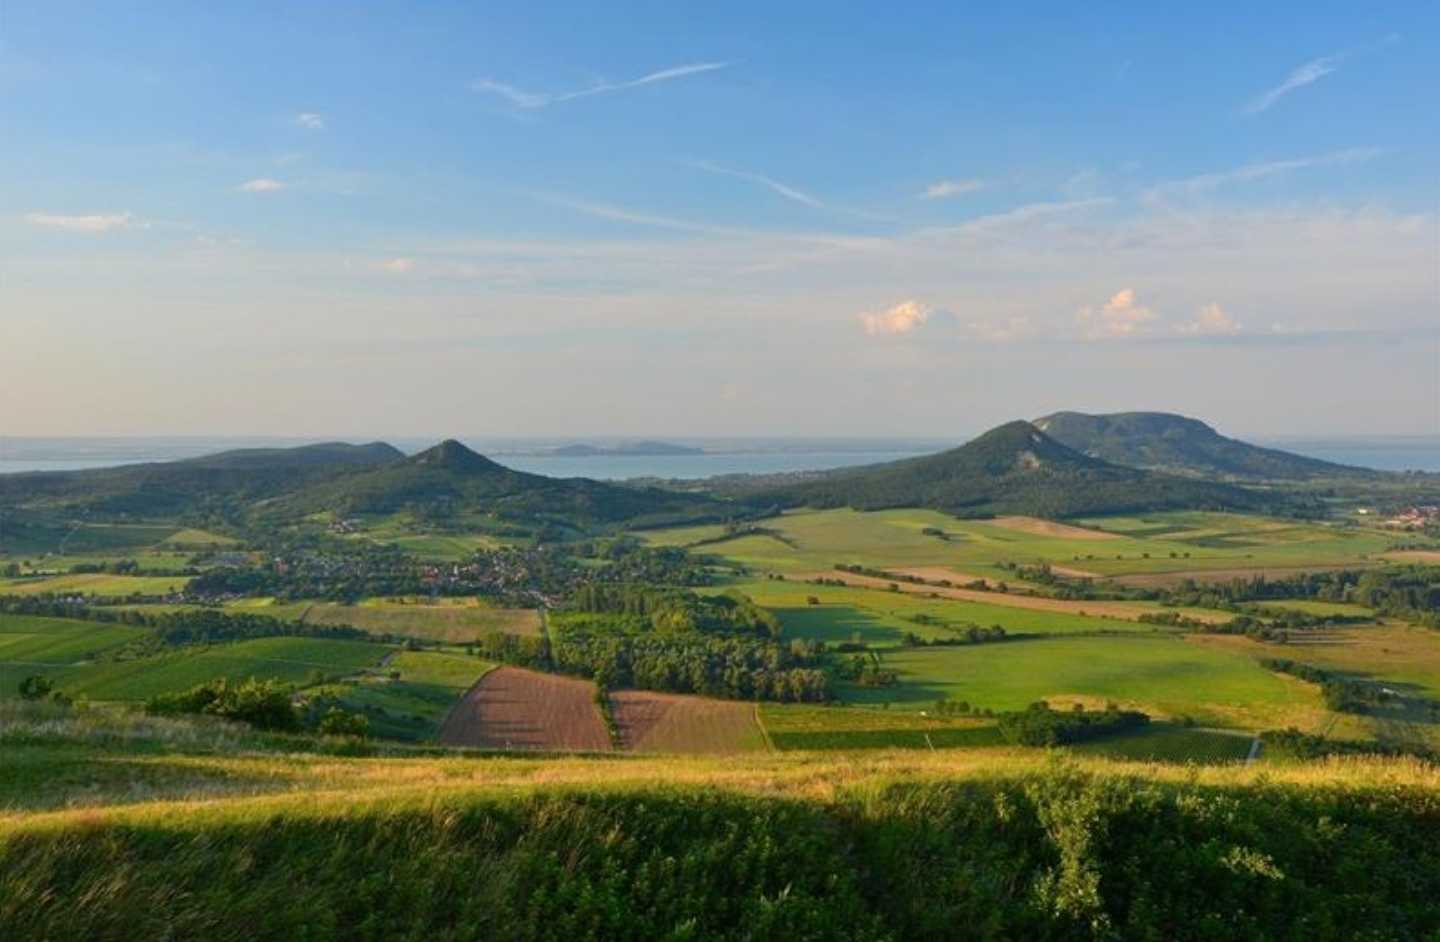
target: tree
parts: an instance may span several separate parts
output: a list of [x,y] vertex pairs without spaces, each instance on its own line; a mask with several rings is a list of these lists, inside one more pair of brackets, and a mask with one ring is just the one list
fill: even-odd
[[368,736],[369,726],[368,718],[362,714],[348,712],[337,707],[331,707],[321,719],[317,727],[319,732],[325,735],[350,736],[364,738]]
[[40,701],[50,695],[53,690],[53,683],[47,678],[40,675],[31,675],[24,678],[19,685],[20,696],[27,701]]

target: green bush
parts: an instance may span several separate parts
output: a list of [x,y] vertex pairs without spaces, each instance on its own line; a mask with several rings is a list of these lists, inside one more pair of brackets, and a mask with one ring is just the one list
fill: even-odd
[[277,681],[260,681],[253,678],[234,685],[222,678],[205,684],[198,685],[183,693],[157,696],[147,701],[146,712],[155,715],[203,714],[246,723],[259,729],[282,731],[297,731],[300,727],[300,715],[292,702],[290,687]]
[[318,732],[325,735],[348,736],[365,739],[369,732],[369,720],[365,715],[346,711],[338,707],[332,707],[321,718],[317,726]]

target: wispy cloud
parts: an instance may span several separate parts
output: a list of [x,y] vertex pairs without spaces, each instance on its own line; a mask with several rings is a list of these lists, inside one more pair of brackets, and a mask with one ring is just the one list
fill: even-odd
[[960,180],[943,180],[930,184],[921,195],[926,199],[943,199],[975,192],[985,187],[983,181],[976,179],[964,179]]
[[1398,41],[1400,35],[1392,33],[1379,40],[1360,47],[1321,57],[1302,64],[1289,73],[1282,82],[1258,95],[1245,105],[1243,111],[1247,114],[1256,114],[1266,111],[1292,92],[1312,84],[1337,71],[1342,63],[1353,57],[1367,55]]
[[24,215],[25,221],[33,225],[85,233],[103,233],[131,227],[144,228],[143,224],[136,224],[131,213],[110,214],[69,215],[34,212]]
[[556,93],[527,91],[507,83],[491,79],[483,79],[473,82],[470,87],[474,91],[498,95],[516,107],[524,109],[535,109],[586,97],[632,89],[726,68],[733,64],[729,62],[705,62],[675,66],[647,74],[632,80],[617,82],[603,81],[580,90]]
[[1211,190],[1231,183],[1246,182],[1274,176],[1298,170],[1324,166],[1347,165],[1372,159],[1383,152],[1377,148],[1361,147],[1316,156],[1253,163],[1232,170],[1195,176],[1190,178],[1158,184],[1145,193],[1147,200],[1159,199],[1167,195],[1185,192],[1194,193]]
[[1336,71],[1340,63],[1348,57],[1348,53],[1341,53],[1319,58],[1306,63],[1293,70],[1281,83],[1257,96],[1248,103],[1243,110],[1248,114],[1257,114],[1267,110],[1293,91],[1303,88]]
[[786,199],[817,209],[827,208],[826,204],[814,197],[762,174],[727,168],[703,161],[695,163],[696,167],[711,173],[727,176],[756,183],[767,188]]
[[287,183],[269,178],[257,178],[245,182],[238,187],[239,191],[250,193],[269,193],[278,191],[287,188]]
[[326,126],[325,119],[321,114],[310,112],[303,112],[296,115],[295,122],[298,126],[311,130],[323,130]]
[[740,230],[733,230],[606,204],[547,194],[536,194],[536,198],[544,202],[595,217],[609,220],[678,231],[717,234],[740,234]]
[[415,270],[416,264],[413,259],[404,257],[395,257],[376,262],[376,267],[385,272],[396,274],[409,274]]
[[976,235],[1008,226],[1026,223],[1047,217],[1080,212],[1112,204],[1116,201],[1108,196],[1076,200],[1040,202],[1024,204],[1003,212],[987,214],[970,219],[955,226],[923,229],[913,234],[917,238],[928,239],[941,238],[953,235]]

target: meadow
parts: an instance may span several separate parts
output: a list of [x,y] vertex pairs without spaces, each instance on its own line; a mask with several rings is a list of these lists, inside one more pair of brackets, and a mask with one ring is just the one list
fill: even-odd
[[1031,518],[960,520],[934,511],[914,510],[857,511],[847,510],[800,510],[760,522],[772,534],[749,534],[726,539],[723,527],[712,526],[650,531],[643,536],[654,545],[693,546],[697,552],[712,553],[757,570],[787,573],[825,571],[840,563],[894,570],[939,566],[965,578],[1015,579],[999,563],[1031,564],[1043,561],[1103,577],[1266,568],[1281,570],[1321,566],[1369,566],[1397,542],[1394,534],[1360,527],[1303,523],[1229,513],[1178,512],[1072,521],[1073,526],[1058,526]]
[[21,682],[28,676],[41,675],[54,680],[75,673],[78,666],[140,637],[143,629],[114,625],[100,625],[89,621],[5,614],[0,614],[0,700],[16,696]]
[[849,702],[875,704],[888,702],[896,709],[923,710],[944,698],[995,711],[1019,710],[1042,699],[1056,706],[1081,703],[1092,709],[1112,701],[1119,706],[1140,709],[1157,718],[1190,718],[1205,725],[1258,729],[1291,726],[1318,730],[1326,715],[1315,687],[1265,670],[1252,656],[1184,638],[1158,634],[1149,636],[1050,637],[955,647],[908,648],[886,653],[881,660],[884,669],[896,671],[900,682],[892,687],[841,686],[841,698]]
[[186,648],[146,657],[70,667],[54,674],[57,687],[69,696],[99,701],[143,701],[159,695],[183,692],[194,686],[222,678],[235,682],[253,677],[295,684],[311,683],[315,675],[344,675],[377,665],[392,648],[367,642],[291,637],[272,637],[197,648]]
[[759,706],[757,715],[771,744],[778,751],[815,750],[935,749],[993,747],[1004,744],[994,721],[980,718],[939,716],[932,711],[907,711],[836,705],[821,706],[764,703]]
[[544,631],[541,616],[535,609],[516,609],[495,607],[472,598],[433,600],[373,598],[351,605],[318,602],[306,606],[301,617],[307,624],[326,624],[349,625],[375,633],[399,635],[449,643],[466,643],[494,631],[534,637]]
[[446,718],[465,693],[496,665],[490,662],[462,653],[439,651],[398,651],[386,662],[382,670],[363,674],[343,683],[323,685],[312,690],[313,694],[336,699],[342,708],[366,715],[372,735],[407,741],[435,741]]
[[[31,789],[0,816],[0,936],[75,939],[132,937],[281,938],[588,938],[1030,939],[1331,937],[1401,940],[1440,933],[1440,858],[1431,834],[1440,811],[1440,772],[1414,760],[1345,760],[1282,766],[1179,766],[998,749],[759,754],[747,757],[510,757],[409,754],[353,758],[310,752],[298,742],[278,751],[214,749],[172,727],[157,731],[175,743],[140,752],[132,735],[91,746],[93,780],[77,778],[61,721],[48,721],[48,738],[16,736],[16,723],[0,715],[0,796],[17,768],[31,780],[56,782],[48,794]],[[62,794],[77,807],[26,811],[24,801],[54,802]]]
[[0,594],[17,595],[55,594],[118,597],[136,595],[165,595],[182,591],[189,581],[189,576],[171,576],[118,575],[101,573],[59,575],[46,577],[0,580]]
[[1039,635],[1112,632],[1153,633],[1157,627],[1132,621],[1009,607],[1001,604],[928,598],[924,595],[845,586],[816,585],[792,580],[751,580],[730,585],[780,617],[786,638],[808,638],[832,644],[858,640],[872,646],[891,647],[901,644],[907,632],[938,641],[956,637],[942,626],[972,623],[985,627],[1000,624],[1008,634],[1035,634]]

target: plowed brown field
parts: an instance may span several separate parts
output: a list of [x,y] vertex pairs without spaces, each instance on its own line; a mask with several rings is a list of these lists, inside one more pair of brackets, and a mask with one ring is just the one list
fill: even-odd
[[443,744],[500,749],[525,749],[567,751],[609,751],[611,742],[594,701],[594,685],[587,681],[512,667],[500,667],[486,674],[453,709],[441,729],[440,739]]
[[611,703],[624,747],[627,751],[693,753],[730,753],[761,750],[766,746],[755,715],[755,708],[751,703],[636,690],[624,690],[611,693]]

